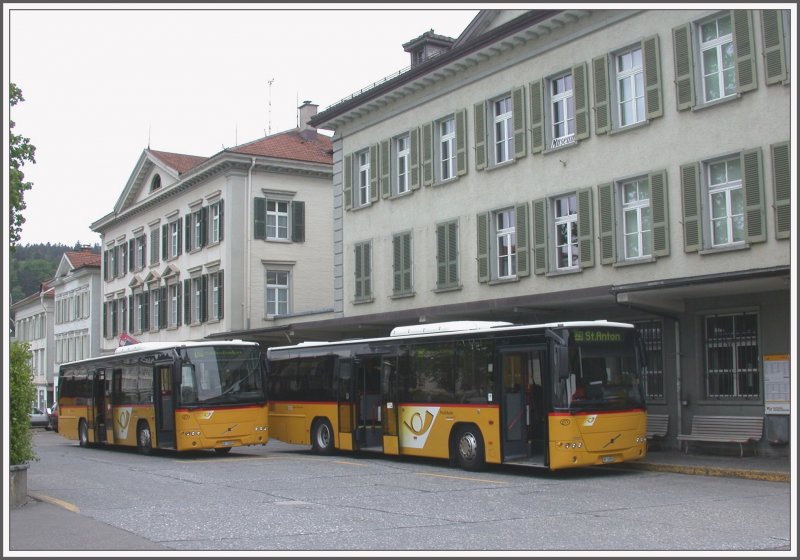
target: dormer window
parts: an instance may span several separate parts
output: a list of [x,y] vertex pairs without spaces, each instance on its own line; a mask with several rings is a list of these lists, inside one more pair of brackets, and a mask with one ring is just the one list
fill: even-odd
[[152,192],[157,190],[161,188],[161,179],[159,174],[155,174],[157,175],[154,175],[151,181],[150,190]]

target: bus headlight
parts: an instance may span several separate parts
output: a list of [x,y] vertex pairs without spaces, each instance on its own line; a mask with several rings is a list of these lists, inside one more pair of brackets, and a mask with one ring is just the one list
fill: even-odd
[[269,427],[267,426],[256,426],[255,429],[255,431],[268,431]]
[[646,443],[646,436],[640,436],[637,436],[635,440],[637,444],[642,444]]
[[198,437],[202,435],[202,432],[198,431],[187,431],[182,434],[186,437]]

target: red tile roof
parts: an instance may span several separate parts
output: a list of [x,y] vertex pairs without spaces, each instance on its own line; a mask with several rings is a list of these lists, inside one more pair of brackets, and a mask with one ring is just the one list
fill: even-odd
[[227,151],[256,156],[268,157],[325,164],[332,164],[332,143],[330,137],[319,133],[312,129],[301,131],[297,129],[282,132],[251,142],[237,146]]
[[151,150],[148,149],[148,152],[167,165],[178,171],[179,174],[183,174],[200,164],[208,159],[204,157]]
[[89,250],[77,252],[74,251],[65,252],[66,255],[73,267],[73,269],[78,269],[84,267],[101,267],[101,257],[100,255]]

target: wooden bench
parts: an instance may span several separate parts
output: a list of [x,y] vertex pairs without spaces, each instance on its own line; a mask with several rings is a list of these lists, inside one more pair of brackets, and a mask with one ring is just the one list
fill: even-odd
[[647,431],[646,436],[648,440],[652,440],[656,438],[660,439],[665,437],[668,431],[669,419],[669,414],[654,414],[648,413],[647,420]]
[[756,417],[736,416],[711,416],[695,415],[692,419],[691,434],[680,434],[676,437],[679,441],[686,442],[684,451],[688,453],[688,441],[710,442],[738,443],[740,447],[740,456],[743,456],[744,444],[758,442],[763,436],[763,416]]

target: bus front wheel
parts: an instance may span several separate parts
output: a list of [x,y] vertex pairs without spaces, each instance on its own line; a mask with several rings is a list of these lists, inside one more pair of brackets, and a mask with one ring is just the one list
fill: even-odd
[[477,471],[482,470],[485,466],[485,455],[483,439],[480,430],[475,426],[468,425],[463,427],[459,430],[456,442],[456,450],[458,465],[463,469],[469,471]]
[[88,426],[85,420],[81,419],[79,422],[78,432],[79,436],[79,445],[82,447],[87,447],[89,443],[88,440]]
[[220,448],[215,448],[214,450],[217,455],[226,455],[230,452],[232,448],[230,447],[224,447]]
[[139,452],[145,455],[148,455],[152,453],[152,436],[148,423],[142,423],[138,426],[137,433],[137,448]]
[[320,419],[315,422],[312,431],[312,448],[315,453],[322,455],[329,455],[333,453],[334,449],[334,440],[332,428],[329,421],[326,419]]

